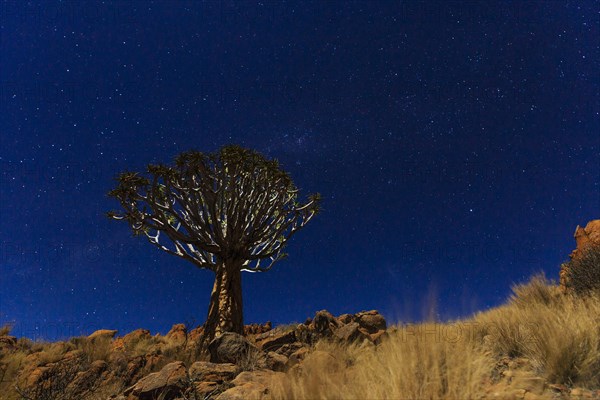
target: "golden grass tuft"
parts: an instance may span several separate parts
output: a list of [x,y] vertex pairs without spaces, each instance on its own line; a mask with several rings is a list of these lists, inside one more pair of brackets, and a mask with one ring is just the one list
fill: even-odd
[[288,372],[288,380],[274,382],[273,395],[278,399],[408,399],[419,398],[442,399],[464,399],[488,397],[490,386],[499,381],[498,367],[502,359],[519,357],[527,359],[533,374],[545,378],[548,383],[558,383],[590,389],[600,389],[600,296],[577,297],[560,294],[557,286],[539,274],[528,283],[514,286],[512,295],[507,304],[461,321],[443,324],[428,323],[394,326],[389,329],[390,335],[381,345],[343,345],[320,341],[302,364]]
[[519,285],[513,289],[515,293],[507,305],[479,314],[474,319],[479,330],[478,335],[497,356],[524,357],[530,360],[537,373],[553,383],[587,386],[591,389],[600,388],[600,296],[595,295],[583,297],[560,294],[556,286],[542,284],[539,278],[534,278],[529,285]]
[[436,324],[422,324],[415,329],[404,327],[400,328],[378,347],[365,343],[361,345],[343,345],[326,342],[320,342],[297,370],[289,373],[289,383],[277,385],[273,391],[276,399],[311,399],[405,399],[424,398],[447,399],[464,399],[478,397],[483,395],[488,376],[494,365],[493,359],[485,354],[483,348],[461,338],[457,340],[446,340]]

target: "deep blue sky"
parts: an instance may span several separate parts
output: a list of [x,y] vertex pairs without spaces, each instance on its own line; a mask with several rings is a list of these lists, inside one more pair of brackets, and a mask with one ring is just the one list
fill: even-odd
[[104,213],[119,206],[105,195],[113,186],[112,176],[126,169],[141,170],[150,162],[170,162],[177,153],[194,148],[207,152],[234,142],[279,159],[304,193],[322,192],[324,210],[289,244],[290,257],[265,274],[244,274],[245,322],[298,322],[324,308],[335,314],[378,308],[389,320],[410,321],[428,316],[427,306],[437,302],[440,319],[462,316],[500,304],[508,297],[510,285],[542,270],[553,279],[575,243],[572,237],[576,225],[600,216],[599,3],[587,1],[499,2],[410,2],[390,1],[340,2],[141,2],[41,2],[10,1],[1,3],[0,103],[0,322],[14,321],[16,335],[53,338],[111,328],[125,332],[141,327],[164,333],[176,322],[204,322],[213,276],[156,249],[141,238],[133,239],[126,225],[106,219]]

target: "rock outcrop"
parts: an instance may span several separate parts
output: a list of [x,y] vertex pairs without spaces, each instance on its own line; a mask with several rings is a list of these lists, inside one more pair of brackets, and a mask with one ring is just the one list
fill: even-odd
[[[576,249],[572,251],[569,257],[571,261],[576,260],[591,246],[600,246],[600,219],[590,221],[583,229],[581,226],[577,226],[574,235],[576,242]],[[572,262],[562,263],[559,275],[560,281],[560,288],[563,293],[569,292],[569,275]]]
[[[281,378],[291,369],[298,371],[307,356],[326,363],[334,363],[335,359],[331,354],[313,352],[313,344],[322,339],[348,343],[352,342],[367,343],[372,346],[380,342],[386,327],[385,319],[376,311],[368,311],[336,317],[323,309],[303,324],[294,324],[272,328],[271,323],[246,325],[246,336],[228,332],[205,344],[201,339],[204,330],[200,327],[188,331],[184,324],[175,324],[165,336],[151,334],[149,330],[139,329],[117,338],[117,331],[105,329],[97,331],[86,337],[74,338],[68,341],[48,344],[40,350],[33,350],[30,344],[16,373],[11,376],[10,388],[18,387],[27,398],[61,400],[72,399],[89,400],[99,398],[98,394],[113,400],[146,400],[158,398],[165,400],[179,400],[189,398],[226,399],[270,399],[269,384]],[[25,342],[12,336],[4,335],[0,337],[0,376],[7,378],[7,366],[2,363],[2,355],[20,351]]]

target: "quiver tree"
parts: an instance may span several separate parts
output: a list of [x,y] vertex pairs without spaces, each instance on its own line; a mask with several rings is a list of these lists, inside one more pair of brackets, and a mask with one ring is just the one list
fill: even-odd
[[313,194],[303,203],[298,202],[298,190],[287,173],[282,170],[276,160],[268,160],[257,152],[237,146],[227,146],[214,153],[206,154],[196,151],[185,152],[176,157],[174,165],[147,165],[148,178],[137,172],[124,172],[117,176],[118,186],[108,193],[120,202],[122,210],[108,212],[110,218],[126,221],[135,235],[144,235],[152,245],[168,253],[183,258],[199,268],[214,271],[215,279],[206,322],[204,326],[205,337],[210,339],[223,332],[243,333],[243,321],[241,271],[264,272],[286,256],[283,251],[288,241],[299,230],[306,225],[319,210],[320,194]]

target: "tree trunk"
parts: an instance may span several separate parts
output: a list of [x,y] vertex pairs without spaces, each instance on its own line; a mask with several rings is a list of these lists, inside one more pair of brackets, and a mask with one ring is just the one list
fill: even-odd
[[240,262],[225,260],[219,264],[215,276],[215,280],[211,296],[207,319],[204,328],[205,338],[210,341],[215,337],[225,332],[234,332],[244,335],[242,294]]

